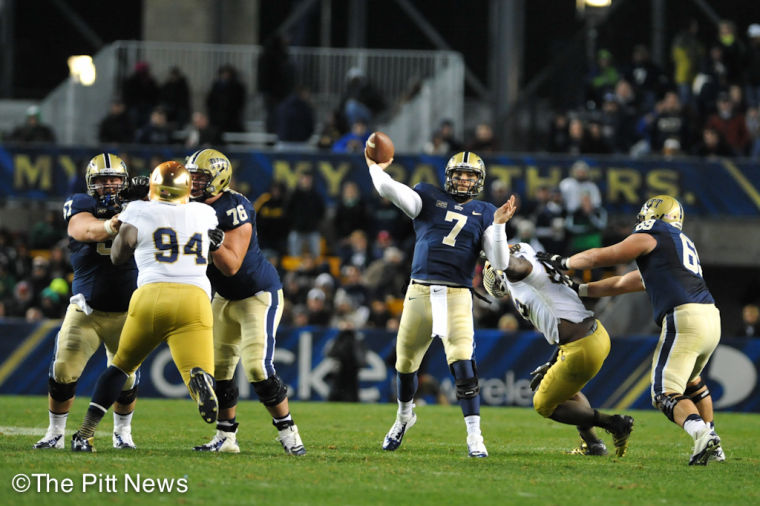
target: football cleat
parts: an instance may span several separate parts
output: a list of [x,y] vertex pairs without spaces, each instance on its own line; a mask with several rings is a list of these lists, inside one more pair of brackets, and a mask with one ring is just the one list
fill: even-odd
[[192,396],[197,402],[200,415],[206,423],[214,423],[217,421],[218,407],[218,402],[213,385],[213,378],[200,367],[196,367],[191,370],[188,387]]
[[709,461],[721,462],[725,462],[726,458],[724,450],[723,451],[722,446],[718,446],[714,454],[709,457],[708,460]]
[[488,457],[488,453],[486,448],[484,442],[482,435],[476,434],[469,434],[467,438],[468,454],[469,457],[482,458]]
[[585,440],[581,440],[581,442],[579,446],[568,452],[570,454],[576,455],[595,456],[603,456],[608,455],[608,451],[606,445],[601,441],[593,443],[589,445]]
[[697,434],[692,455],[689,462],[689,465],[706,465],[712,456],[716,455],[717,451],[720,447],[720,437],[708,427]]
[[282,430],[279,431],[278,439],[282,445],[286,453],[290,455],[301,456],[306,454],[306,450],[303,444],[296,425],[291,425]]
[[64,434],[55,432],[48,430],[43,438],[38,441],[33,447],[33,449],[64,449]]
[[626,454],[628,446],[628,439],[633,429],[634,421],[632,417],[625,415],[613,415],[611,423],[612,427],[605,430],[613,436],[613,443],[615,447],[615,452],[617,457],[622,457]]
[[236,440],[236,432],[228,432],[221,430],[217,430],[216,434],[208,443],[194,447],[194,451],[229,453],[239,453],[240,451],[239,446]]
[[403,438],[407,430],[413,426],[416,422],[417,416],[413,411],[411,416],[405,417],[398,415],[393,425],[385,437],[382,446],[383,450],[392,451],[396,450],[402,444]]
[[71,446],[71,450],[75,452],[96,452],[92,444],[93,438],[84,438],[79,435],[79,432],[76,432],[72,437]]
[[132,439],[131,433],[131,429],[127,428],[128,429],[122,429],[118,431],[113,431],[113,447],[119,449],[136,449],[136,445],[134,443]]

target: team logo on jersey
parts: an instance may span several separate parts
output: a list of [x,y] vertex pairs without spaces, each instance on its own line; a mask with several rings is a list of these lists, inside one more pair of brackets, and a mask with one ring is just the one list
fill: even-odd
[[464,209],[462,206],[457,204],[457,205],[454,206],[455,210],[460,211]]
[[447,202],[438,200],[436,202],[436,206],[440,208],[447,208]]

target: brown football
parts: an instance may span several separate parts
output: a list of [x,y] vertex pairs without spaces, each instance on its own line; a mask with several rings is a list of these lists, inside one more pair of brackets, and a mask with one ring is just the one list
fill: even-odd
[[394,146],[390,137],[383,133],[378,131],[371,134],[366,143],[368,157],[376,163],[383,163],[392,159],[394,155]]

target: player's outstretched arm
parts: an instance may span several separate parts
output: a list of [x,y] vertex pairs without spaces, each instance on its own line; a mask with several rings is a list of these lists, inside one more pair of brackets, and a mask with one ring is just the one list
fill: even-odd
[[392,179],[390,175],[385,172],[385,169],[392,163],[392,159],[387,162],[379,164],[373,161],[369,158],[365,148],[365,160],[369,168],[370,175],[375,188],[381,196],[390,200],[409,217],[413,219],[418,216],[422,208],[422,199],[414,190],[403,184]]
[[537,253],[537,258],[548,263],[559,270],[582,270],[626,264],[643,255],[650,253],[658,245],[656,240],[652,235],[641,233],[630,234],[625,240],[613,245],[602,248],[594,248],[576,254],[568,258],[543,252]]
[[212,257],[214,264],[225,276],[232,276],[236,274],[240,268],[247,253],[251,238],[253,229],[251,223],[246,223],[238,227],[224,232],[224,239],[221,245],[217,250],[210,253]]
[[121,223],[118,218],[118,215],[106,220],[101,220],[94,217],[91,213],[85,212],[81,212],[71,217],[68,224],[67,231],[68,235],[79,242],[98,242],[110,240],[118,233]]
[[137,228],[129,224],[125,223],[122,224],[118,234],[115,238],[111,247],[110,257],[113,264],[118,265],[126,262],[132,257],[137,246],[138,232]]
[[581,284],[578,291],[581,296],[590,297],[599,297],[619,295],[620,294],[644,291],[645,287],[639,271],[635,270],[627,273],[621,276],[615,276],[586,284]]
[[494,224],[506,224],[514,215],[517,209],[515,202],[515,196],[513,195],[504,204],[495,211],[494,216]]

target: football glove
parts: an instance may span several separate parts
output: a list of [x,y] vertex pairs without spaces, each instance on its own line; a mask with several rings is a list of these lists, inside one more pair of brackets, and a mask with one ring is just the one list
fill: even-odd
[[136,176],[131,178],[130,183],[119,194],[120,200],[127,202],[144,199],[148,195],[150,186],[149,177],[145,176]]
[[490,296],[500,299],[504,297],[509,293],[506,280],[506,274],[502,271],[494,269],[488,261],[486,261],[483,271],[483,283],[484,287]]
[[570,270],[567,264],[568,258],[564,257],[560,255],[543,252],[536,252],[536,258],[541,262],[545,263],[558,270],[565,271]]
[[559,353],[559,347],[556,347],[549,361],[543,364],[535,369],[530,373],[531,379],[529,385],[532,391],[535,392],[538,388],[541,382],[549,368],[555,363],[558,357]]
[[210,244],[209,251],[217,251],[221,246],[224,240],[225,236],[224,231],[219,228],[209,229],[208,234],[210,240]]

